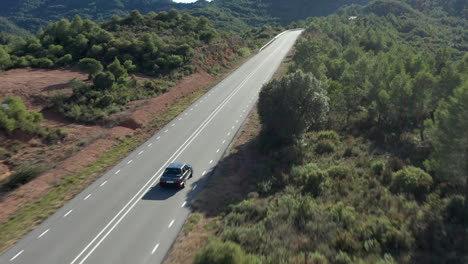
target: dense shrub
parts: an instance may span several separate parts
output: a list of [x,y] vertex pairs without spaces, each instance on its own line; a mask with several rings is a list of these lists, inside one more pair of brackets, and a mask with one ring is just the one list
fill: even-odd
[[317,139],[318,141],[323,140],[330,140],[334,142],[338,142],[340,138],[339,137],[338,133],[332,130],[327,130],[325,131],[320,131],[317,135]]
[[33,67],[42,68],[50,68],[54,66],[54,62],[51,60],[47,58],[39,58],[31,60],[31,64]]
[[419,199],[423,198],[430,190],[433,182],[432,177],[424,171],[422,169],[411,166],[407,166],[392,175],[392,179],[391,190],[397,193],[404,193],[412,195]]
[[43,118],[42,114],[34,111],[27,111],[27,109],[20,97],[14,96],[7,96],[2,102],[0,106],[0,130],[10,132],[17,129],[30,133],[41,133],[41,128],[39,124]]
[[446,214],[447,220],[450,223],[460,224],[466,226],[468,226],[468,204],[465,199],[465,197],[458,195],[455,196],[450,198],[449,202],[446,209],[447,210]]
[[371,166],[372,172],[376,175],[381,175],[385,168],[385,163],[382,161],[376,161],[371,164]]
[[332,141],[328,140],[321,140],[319,141],[318,141],[315,147],[315,152],[318,154],[327,154],[335,152],[336,147],[334,143]]
[[212,263],[221,264],[251,264],[260,263],[260,261],[254,257],[246,254],[238,244],[231,242],[224,242],[217,240],[213,240],[206,245],[195,257],[194,264],[208,264]]
[[300,186],[302,186],[304,191],[309,192],[315,196],[318,196],[320,193],[320,186],[327,176],[326,172],[319,169],[317,165],[313,163],[308,164],[303,166],[296,166],[292,168],[290,174],[293,180]]
[[44,166],[40,164],[23,164],[13,169],[13,174],[8,177],[6,181],[2,184],[2,188],[9,190],[16,188],[22,185],[27,183],[33,179],[41,174],[44,170]]
[[354,177],[355,176],[355,172],[353,168],[345,166],[339,165],[334,165],[336,166],[332,166],[326,170],[329,177],[340,180],[343,179],[350,179]]

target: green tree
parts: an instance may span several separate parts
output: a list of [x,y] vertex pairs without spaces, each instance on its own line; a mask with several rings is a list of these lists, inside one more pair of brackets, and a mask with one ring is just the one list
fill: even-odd
[[10,56],[6,50],[0,45],[0,71],[2,71],[10,67],[11,65],[11,61]]
[[428,120],[427,125],[431,127],[431,136],[433,151],[429,160],[425,162],[426,167],[434,172],[439,179],[444,179],[456,184],[464,185],[464,192],[465,198],[468,198],[468,105],[468,82],[465,82],[463,85],[456,89],[454,95],[450,97],[445,101],[441,102],[435,113],[435,118],[434,122]]
[[125,83],[127,80],[128,74],[126,68],[123,66],[118,58],[115,58],[113,62],[107,66],[107,68],[115,77],[118,83]]
[[89,74],[89,79],[90,79],[98,73],[102,71],[104,69],[103,68],[102,64],[98,61],[94,59],[90,58],[84,58],[79,61],[78,65],[82,71]]
[[99,72],[93,79],[93,83],[96,89],[101,90],[108,90],[112,88],[115,81],[115,79],[114,75],[110,72]]
[[264,86],[260,94],[259,105],[259,111],[260,119],[266,135],[280,145],[290,143],[297,139],[306,131],[310,129],[318,129],[325,120],[329,109],[329,99],[322,83],[310,74],[306,74],[301,71],[297,71],[278,80],[274,80]]
[[42,114],[34,111],[27,111],[27,108],[22,101],[20,97],[14,96],[7,96],[3,101],[0,106],[0,130],[4,130],[10,132],[16,129],[19,129],[26,132],[33,133],[39,132],[40,127],[39,123],[43,118]]

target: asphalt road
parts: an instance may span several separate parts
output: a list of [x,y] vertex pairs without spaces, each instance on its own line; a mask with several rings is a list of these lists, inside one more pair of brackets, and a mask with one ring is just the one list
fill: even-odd
[[[259,91],[264,83],[269,81],[302,31],[287,31],[206,94],[117,165],[62,208],[0,257],[0,263],[52,264],[111,263],[116,264],[161,263],[181,229],[190,211],[190,203],[203,187],[208,176],[214,168],[257,100]],[[171,162],[181,162],[191,164],[195,172],[184,190],[162,189],[157,183],[162,171]]]

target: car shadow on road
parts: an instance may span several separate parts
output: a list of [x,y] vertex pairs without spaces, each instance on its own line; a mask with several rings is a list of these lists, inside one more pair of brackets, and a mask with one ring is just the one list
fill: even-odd
[[175,195],[180,189],[176,187],[167,187],[163,188],[158,184],[154,186],[142,197],[142,200],[166,200]]

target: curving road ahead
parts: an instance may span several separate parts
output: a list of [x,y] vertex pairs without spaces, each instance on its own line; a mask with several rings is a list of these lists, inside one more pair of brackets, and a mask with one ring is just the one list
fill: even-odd
[[[302,31],[287,31],[220,83],[187,109],[160,131],[48,219],[9,250],[0,256],[0,263],[51,264],[114,263],[131,264],[144,263],[161,263],[181,229],[190,211],[190,203],[203,187],[208,175],[217,163],[257,100],[259,91],[264,83],[269,81],[291,48]],[[161,189],[157,183],[165,166],[174,161],[192,164],[195,171],[194,176],[183,190]]]

